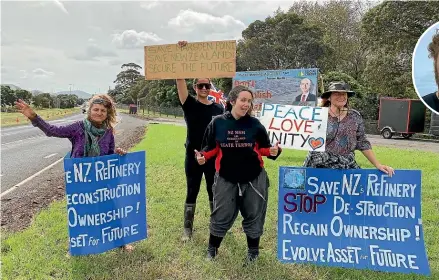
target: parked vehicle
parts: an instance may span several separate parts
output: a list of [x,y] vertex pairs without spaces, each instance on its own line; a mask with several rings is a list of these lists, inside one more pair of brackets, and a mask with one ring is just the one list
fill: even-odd
[[378,123],[378,129],[383,138],[388,139],[395,135],[399,135],[407,139],[417,133],[422,133],[425,128],[426,108],[422,101],[417,99],[405,99],[387,98],[380,98],[379,116]]
[[431,117],[430,129],[429,133],[432,135],[437,136],[439,136],[439,114],[436,114],[432,112]]

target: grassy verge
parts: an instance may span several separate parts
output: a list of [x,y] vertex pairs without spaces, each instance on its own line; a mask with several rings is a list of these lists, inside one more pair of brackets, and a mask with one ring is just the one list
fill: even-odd
[[[66,109],[38,109],[34,111],[40,115],[46,120],[52,120],[65,117],[76,113],[80,112],[80,108],[70,108]],[[19,125],[28,124],[31,122],[24,116],[18,112],[11,113],[1,112],[1,118],[0,127],[4,127]]]
[[[184,152],[183,145],[186,132],[185,128],[168,125],[151,125],[148,129],[147,137],[132,150],[147,150],[147,183],[149,238],[135,244],[136,248],[133,253],[125,253],[118,250],[113,250],[100,255],[68,258],[66,207],[65,201],[53,203],[48,209],[40,213],[31,227],[22,232],[9,235],[2,243],[2,269],[3,279],[387,279],[428,279],[424,277],[385,273],[362,270],[332,268],[309,265],[282,264],[276,260],[277,244],[277,183],[279,165],[301,166],[306,153],[288,150],[276,161],[265,160],[266,165],[272,184],[264,234],[261,240],[261,256],[255,265],[243,268],[242,264],[246,253],[246,245],[245,236],[240,227],[241,218],[237,219],[233,227],[221,246],[218,259],[212,263],[205,261],[205,253],[208,240],[209,207],[204,182],[201,189],[196,211],[194,240],[186,244],[179,242],[182,226],[183,205],[186,192],[183,164],[184,160]],[[387,148],[376,148],[376,153],[381,161],[398,169],[419,169],[423,170],[422,210],[425,240],[433,279],[439,278],[439,195],[437,190],[439,154],[419,152],[415,157],[410,151]],[[359,163],[365,168],[372,167],[363,156],[358,156]]]
[[[149,111],[145,110],[144,113],[141,109],[137,111],[137,115],[139,116],[152,117],[156,117],[174,119],[179,119],[183,120],[185,118],[182,116],[177,116],[170,114],[166,114],[154,111]],[[117,109],[118,111],[119,112],[127,114],[129,114],[129,109]]]

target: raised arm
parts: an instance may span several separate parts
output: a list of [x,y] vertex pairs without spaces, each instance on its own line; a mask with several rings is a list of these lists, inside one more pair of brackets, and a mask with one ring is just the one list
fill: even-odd
[[184,105],[188,97],[189,92],[188,94],[187,85],[185,79],[177,79],[176,81],[178,93],[179,98],[181,105]]
[[[188,94],[187,85],[185,79],[177,79],[176,81],[179,99],[180,99],[181,105],[182,105],[186,102],[189,92]],[[187,42],[188,41],[179,41],[178,44],[179,47],[182,48],[186,46]]]
[[75,134],[79,128],[79,126],[77,122],[64,126],[58,126],[52,125],[43,120],[40,116],[37,115],[29,105],[20,99],[15,103],[18,110],[31,121],[33,125],[41,129],[46,135],[50,137],[69,138]]

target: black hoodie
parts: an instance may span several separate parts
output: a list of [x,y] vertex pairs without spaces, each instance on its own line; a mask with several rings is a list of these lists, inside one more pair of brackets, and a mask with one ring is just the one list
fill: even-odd
[[206,129],[203,141],[203,149],[201,152],[207,161],[216,155],[215,167],[220,176],[233,183],[240,183],[249,182],[258,177],[264,166],[262,155],[274,160],[282,153],[280,147],[277,156],[270,156],[269,149],[271,146],[268,134],[265,128],[258,119],[247,115],[236,120],[230,112],[226,112],[225,114],[215,117],[210,123]]

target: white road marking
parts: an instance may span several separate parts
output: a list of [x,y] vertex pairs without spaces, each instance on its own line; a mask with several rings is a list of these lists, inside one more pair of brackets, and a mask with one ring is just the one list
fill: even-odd
[[[41,170],[29,177],[19,183],[7,190],[0,194],[0,199],[5,195],[15,190],[22,185],[31,180],[40,174],[51,168],[55,165],[63,160],[65,158],[62,158],[53,163]],[[115,127],[119,124],[118,122],[115,126]],[[122,119],[120,116],[119,121]]]
[[5,191],[0,194],[0,198],[1,198],[5,195],[15,190],[22,185],[31,180],[40,174],[49,169],[55,165],[65,159],[63,158],[60,159],[53,163],[41,170],[34,174],[17,184],[11,188]]
[[51,157],[57,155],[57,153],[53,153],[53,154],[48,155],[44,157],[46,159]]
[[15,141],[4,143],[1,144],[1,146],[12,144],[18,143],[22,142],[26,140],[29,140],[37,138],[42,138],[46,136],[44,135],[40,135],[42,136],[33,136],[28,138]]

